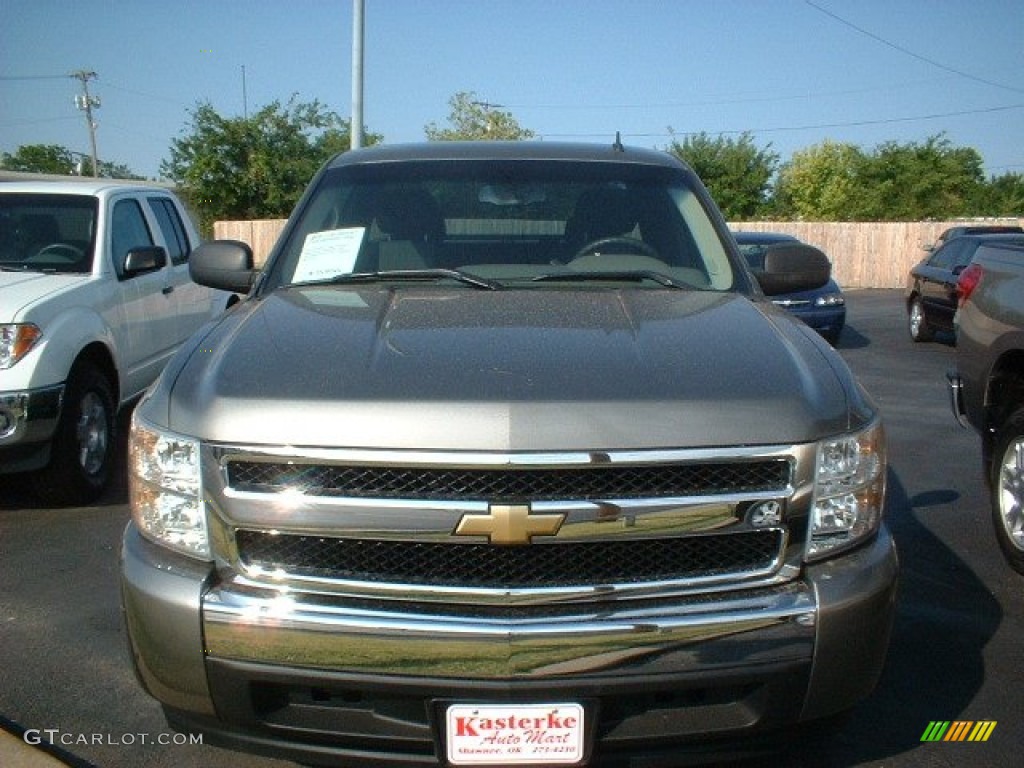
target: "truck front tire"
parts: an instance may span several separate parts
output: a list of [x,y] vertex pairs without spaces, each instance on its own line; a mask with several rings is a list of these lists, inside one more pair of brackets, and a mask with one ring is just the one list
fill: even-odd
[[1024,575],[1024,408],[1019,408],[999,429],[996,436],[990,469],[992,514],[997,540],[1009,565]]
[[51,506],[67,506],[88,504],[96,499],[104,489],[110,476],[114,437],[114,410],[112,390],[107,378],[93,365],[87,362],[80,362],[74,366],[66,384],[61,414],[53,441],[49,465],[35,474],[32,479],[34,491],[43,502]]

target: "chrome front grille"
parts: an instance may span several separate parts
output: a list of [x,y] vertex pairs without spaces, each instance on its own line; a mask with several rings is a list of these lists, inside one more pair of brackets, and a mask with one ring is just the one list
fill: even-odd
[[790,463],[784,459],[708,462],[624,466],[597,464],[585,467],[475,468],[339,465],[290,461],[231,460],[227,465],[228,486],[238,491],[260,493],[300,492],[307,496],[417,500],[480,500],[495,503],[545,501],[576,501],[725,495],[783,491],[790,481]]
[[558,542],[557,538],[531,546],[505,547],[479,543],[412,542],[338,538],[241,530],[236,535],[240,558],[248,571],[281,569],[296,576],[321,579],[466,588],[522,589],[578,586],[592,584],[627,584],[681,580],[704,580],[732,573],[770,572],[784,542],[784,533],[778,529],[722,534],[653,538]]
[[[630,593],[638,596],[751,586],[789,580],[799,562],[814,452],[810,445],[755,448],[633,451],[605,454],[571,453],[524,454],[334,450],[274,452],[252,448],[209,446],[203,484],[219,508],[212,518],[225,562],[245,581],[339,592],[351,597],[491,603],[501,594],[534,592],[538,599],[601,601]],[[504,505],[526,508],[522,514],[563,517],[556,534],[525,535],[517,542],[488,541],[488,532],[455,533],[465,515],[487,518]],[[766,523],[762,508],[776,510]]]

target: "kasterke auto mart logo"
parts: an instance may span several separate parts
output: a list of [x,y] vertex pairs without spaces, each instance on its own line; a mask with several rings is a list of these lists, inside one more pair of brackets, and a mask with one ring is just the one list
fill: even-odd
[[448,707],[446,723],[448,760],[453,764],[488,764],[497,765],[577,763],[583,758],[584,712],[581,704],[559,704],[465,705],[456,704]]

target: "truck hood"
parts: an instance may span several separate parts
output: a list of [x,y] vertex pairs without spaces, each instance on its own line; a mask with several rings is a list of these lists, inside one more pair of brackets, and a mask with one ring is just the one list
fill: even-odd
[[764,301],[754,302],[738,294],[652,290],[525,290],[481,291],[464,288],[418,287],[374,287],[292,288],[243,304],[174,361],[145,409],[148,418],[181,433],[230,444],[431,450],[519,451],[610,450],[787,444],[811,441],[869,420],[872,411],[841,359],[803,325]]
[[21,312],[30,305],[44,298],[50,297],[71,289],[75,286],[89,279],[89,275],[54,274],[33,272],[14,272],[0,271],[0,310],[2,314],[0,321],[17,321]]

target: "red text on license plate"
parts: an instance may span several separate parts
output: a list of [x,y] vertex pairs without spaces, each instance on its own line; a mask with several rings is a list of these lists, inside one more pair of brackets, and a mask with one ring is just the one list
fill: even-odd
[[573,764],[582,761],[584,738],[584,710],[580,704],[559,703],[555,704],[518,704],[506,705],[456,704],[448,707],[446,721],[447,755],[449,762],[455,765],[481,765]]

